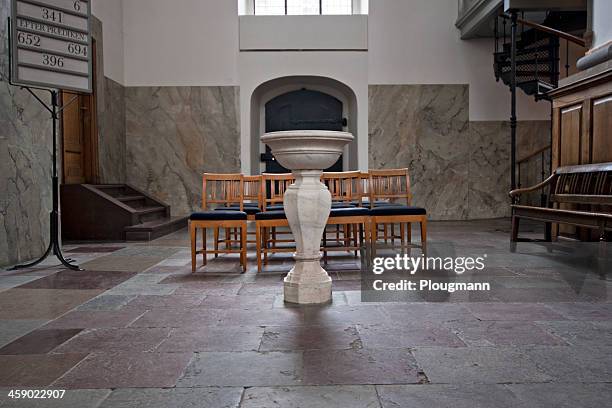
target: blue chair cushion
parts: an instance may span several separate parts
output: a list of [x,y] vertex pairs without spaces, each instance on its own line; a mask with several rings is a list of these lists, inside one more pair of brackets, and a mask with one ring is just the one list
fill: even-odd
[[286,216],[284,211],[278,210],[273,211],[259,212],[258,213],[254,215],[256,220],[267,220],[282,219],[286,219]]
[[[247,213],[248,215],[252,215],[257,213],[261,210],[257,207],[251,206],[246,206],[245,204],[242,211]],[[215,208],[215,211],[241,211],[239,206],[232,206],[228,207],[221,207]]]
[[189,220],[200,221],[211,221],[234,220],[247,220],[247,213],[242,211],[222,210],[216,210],[214,211],[208,211],[192,213]]
[[284,210],[284,208],[283,204],[273,204],[275,205],[270,205],[266,207],[266,211],[273,211]]
[[356,205],[356,204],[349,202],[332,202],[332,208],[346,208],[355,207]]
[[410,206],[398,205],[384,205],[386,206],[381,206],[370,209],[370,216],[382,216],[389,215],[387,216],[398,215],[426,215],[426,210],[423,208]]
[[361,207],[351,207],[347,208],[332,208],[330,213],[330,217],[338,217],[359,216],[368,216],[370,212],[369,209]]

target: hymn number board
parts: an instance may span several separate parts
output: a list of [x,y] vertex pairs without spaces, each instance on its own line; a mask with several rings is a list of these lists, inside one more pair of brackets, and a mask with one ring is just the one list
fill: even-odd
[[92,92],[92,43],[90,27],[91,15],[91,0],[12,0],[11,36],[12,48],[12,81],[18,84],[88,93]]

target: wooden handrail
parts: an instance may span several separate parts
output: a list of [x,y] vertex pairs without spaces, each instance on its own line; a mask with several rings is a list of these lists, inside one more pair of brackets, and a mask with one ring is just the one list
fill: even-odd
[[[581,38],[568,33],[545,26],[528,20],[517,18],[517,22],[524,25],[537,29],[537,30],[549,33],[573,43],[574,43],[583,47],[586,47],[586,41]],[[502,17],[506,19],[510,19],[510,16],[503,14]]]
[[518,160],[517,159],[517,164],[521,164],[542,153],[550,149],[551,149],[551,145],[549,145],[535,151],[532,153]]

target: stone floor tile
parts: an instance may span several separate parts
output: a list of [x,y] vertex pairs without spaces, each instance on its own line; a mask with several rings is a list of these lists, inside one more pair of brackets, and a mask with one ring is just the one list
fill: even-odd
[[177,254],[180,250],[179,248],[156,245],[130,245],[123,248],[113,253],[113,256],[122,257],[158,257],[167,258]]
[[115,311],[120,309],[127,305],[130,301],[136,297],[136,295],[111,295],[103,294],[83,304],[76,309],[78,311]]
[[569,346],[559,346],[557,347],[535,347],[524,350],[523,353],[532,361],[538,365],[539,369],[547,374],[551,377],[553,382],[609,382],[612,377],[612,347],[591,347]]
[[542,304],[530,303],[475,303],[467,305],[468,309],[480,320],[520,321],[556,320],[564,320],[563,316]]
[[412,324],[395,326],[382,324],[374,325],[358,325],[358,331],[364,348],[406,348],[418,346],[465,347],[465,343],[447,328],[425,322],[415,322]]
[[193,294],[216,295],[224,295],[228,296],[233,295],[237,295],[243,285],[240,283],[229,283],[207,282],[195,282],[179,285],[175,292],[178,295]]
[[[284,308],[286,309],[255,310],[247,311],[239,309],[228,309],[224,311],[222,320],[220,324],[228,326],[298,326],[306,324],[304,318],[304,314],[305,310],[301,308]],[[207,309],[212,311],[214,309]]]
[[48,320],[0,320],[0,347],[12,342],[13,341],[34,330],[48,322]]
[[75,368],[53,383],[53,388],[80,389],[119,388],[160,388],[173,387],[185,368],[189,363],[193,355],[192,353],[147,353],[125,352],[91,354]]
[[12,289],[0,293],[0,319],[53,319],[63,314],[100,294],[102,290],[63,290],[41,289]]
[[97,271],[140,272],[141,272],[157,264],[165,259],[163,256],[117,256],[115,252],[114,254],[99,257],[93,260],[84,263],[80,265],[84,270]]
[[219,408],[238,408],[243,390],[241,387],[208,387],[206,388],[182,388],[164,389],[160,388],[134,389],[120,389],[114,390],[110,395],[99,408],[166,408],[170,407],[185,408],[198,408],[202,407]]
[[418,383],[421,379],[416,361],[408,349],[353,349],[349,350],[320,350],[304,352],[304,385],[310,385],[393,384]]
[[246,389],[241,404],[241,408],[364,408],[380,408],[375,388],[369,385],[354,385],[352,386],[320,386],[278,387],[254,387]]
[[206,295],[205,299],[201,302],[200,307],[205,308],[231,309],[254,310],[271,310],[275,302],[275,295],[266,295],[254,296],[242,295],[244,296],[236,295],[221,296],[217,295]]
[[48,399],[35,401],[31,399],[11,399],[7,397],[8,390],[0,390],[0,407],[5,408],[34,408],[38,407],[45,408],[98,408],[103,401],[110,395],[111,390],[66,390],[62,399]]
[[131,310],[127,309],[116,311],[72,311],[53,321],[44,326],[45,329],[68,329],[104,328],[122,328],[128,326],[144,314],[142,310]]
[[[585,320],[608,321],[612,320],[612,304],[608,303],[591,303],[582,302],[578,303],[550,303],[545,305],[550,309],[568,319],[573,320]],[[540,319],[543,320],[556,320],[554,319]]]
[[0,292],[20,286],[36,280],[41,279],[41,276],[35,275],[19,275],[15,276],[0,276]]
[[192,327],[177,329],[173,329],[167,338],[157,347],[156,351],[161,352],[195,352],[218,351],[257,351],[260,345],[264,329],[259,327],[229,327],[219,326],[217,327]]
[[226,386],[235,386],[248,387],[252,386],[299,385],[302,381],[302,365],[303,361],[301,352],[208,352],[204,353],[197,353],[181,379],[177,382],[177,387]]
[[32,282],[21,285],[19,289],[109,289],[131,278],[136,273],[131,273],[108,271],[82,271],[64,270],[52,275],[41,278]]
[[155,328],[151,329],[136,328],[127,328],[123,329],[101,329],[87,330],[53,350],[54,353],[73,353],[80,352],[84,353],[117,352],[128,351],[141,352],[152,351],[156,349],[158,345],[168,337],[170,333],[170,329]]
[[279,326],[266,328],[261,343],[260,351],[302,350],[317,349],[344,349],[361,348],[361,342],[358,331],[355,326],[348,325],[344,327],[340,326],[307,326],[289,327]]
[[211,309],[207,310],[195,309],[154,309],[145,313],[130,325],[130,327],[162,327],[189,328],[219,325],[226,311],[219,309]]
[[198,306],[207,295],[202,294],[195,294],[191,295],[143,295],[137,296],[130,301],[127,306],[129,308],[146,310],[162,308],[192,308]]
[[564,340],[568,344],[576,346],[612,346],[612,327],[600,326],[597,321],[548,321],[546,322],[537,322],[538,325],[553,335]]
[[431,383],[482,383],[487,384],[517,382],[540,382],[549,381],[554,378],[542,370],[523,353],[513,348],[472,347],[464,348],[436,348],[417,348],[413,350],[413,354]]
[[383,408],[395,408],[399,407],[424,408],[518,408],[519,400],[509,391],[500,385],[492,384],[481,384],[477,385],[463,384],[459,385],[422,384],[418,385],[380,385],[376,386]]
[[465,343],[469,346],[513,346],[536,345],[566,345],[567,343],[557,336],[551,335],[549,331],[545,330],[535,323],[522,321],[470,321],[468,322],[453,322],[446,325]]
[[380,310],[384,313],[388,320],[395,325],[410,324],[415,321],[447,322],[452,321],[477,320],[474,316],[463,304],[449,303],[432,303],[428,302],[410,303],[403,303],[394,303],[384,304],[379,306]]
[[0,355],[0,387],[44,387],[48,386],[65,373],[74,367],[82,360],[86,357],[86,354],[58,354],[54,355],[47,354],[43,355]]
[[378,307],[364,306],[350,306],[342,308],[338,308],[327,306],[314,306],[303,309],[305,324],[313,326],[344,326],[354,324],[377,324],[389,322],[388,316],[384,313],[382,309]]
[[562,384],[511,384],[504,386],[509,390],[522,402],[521,407],[530,408],[583,408],[604,407],[609,406],[612,399],[612,383],[600,384],[564,383]]
[[[332,291],[332,300],[331,304],[327,305],[329,307],[350,306],[346,295],[347,291]],[[300,305],[284,302],[284,294],[275,294],[273,300],[273,308],[278,308],[297,307],[301,307]],[[244,295],[239,297],[245,297]]]
[[115,252],[124,248],[125,247],[119,246],[93,245],[89,245],[87,246],[82,246],[69,249],[65,250],[66,253],[110,253]]
[[15,355],[38,354],[45,354],[78,334],[82,329],[53,329],[49,330],[39,329],[31,332],[5,346],[0,349],[0,355]]

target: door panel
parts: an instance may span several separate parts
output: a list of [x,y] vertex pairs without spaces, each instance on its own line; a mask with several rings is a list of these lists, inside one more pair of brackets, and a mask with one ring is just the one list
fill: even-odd
[[561,110],[561,123],[560,144],[561,148],[560,157],[560,166],[571,165],[575,165],[580,164],[581,138],[582,128],[582,105],[568,108]]
[[592,163],[612,162],[612,143],[610,143],[610,129],[612,129],[612,95],[608,96],[594,101],[592,111],[593,130],[592,149]]
[[85,173],[84,136],[83,116],[81,108],[80,96],[67,92],[62,92],[62,105],[66,107],[63,112],[62,123],[63,145],[63,176],[65,184],[81,184],[86,182]]
[[[560,144],[561,148],[560,157],[560,166],[575,165],[580,164],[581,141],[582,127],[582,105],[561,109]],[[559,232],[564,235],[575,235],[577,231],[576,227],[568,225],[562,224],[559,227]],[[576,205],[570,204],[560,204],[558,208],[572,210],[577,209]]]
[[[265,107],[266,127],[265,132],[293,130],[323,130],[342,131],[344,124],[342,102],[330,95],[316,91],[303,89],[281,95],[269,101]],[[269,146],[266,146],[266,152],[263,159],[266,163],[266,172],[275,173],[284,173],[290,171],[283,167],[274,159]],[[336,163],[325,171],[342,171],[343,158],[341,157]]]

